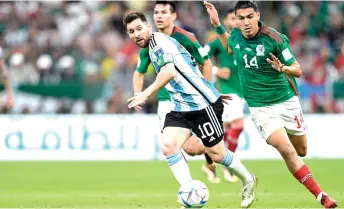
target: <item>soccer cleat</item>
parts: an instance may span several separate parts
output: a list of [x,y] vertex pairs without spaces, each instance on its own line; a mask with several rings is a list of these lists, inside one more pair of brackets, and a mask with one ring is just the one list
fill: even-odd
[[239,181],[238,177],[231,173],[228,169],[224,168],[223,173],[225,181],[226,180],[229,182],[235,182]]
[[253,180],[249,182],[245,182],[243,185],[242,194],[242,198],[241,207],[244,208],[248,208],[251,206],[255,199],[255,192],[257,185],[257,178],[256,176],[252,174]]
[[318,195],[317,199],[324,207],[324,208],[328,209],[335,208],[338,206],[337,202],[326,194],[327,193],[322,192]]
[[[202,170],[208,178],[208,181],[212,183],[220,183],[220,178],[216,177],[215,170],[216,167],[214,166],[215,167],[211,166],[203,165],[202,168]],[[212,167],[213,170],[212,170],[208,167]]]

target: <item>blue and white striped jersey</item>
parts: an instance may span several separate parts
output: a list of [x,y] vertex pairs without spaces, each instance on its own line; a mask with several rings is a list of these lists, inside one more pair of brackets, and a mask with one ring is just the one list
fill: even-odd
[[173,38],[159,32],[154,32],[149,42],[149,55],[156,72],[159,73],[161,68],[168,63],[173,63],[177,71],[175,77],[166,86],[174,106],[173,110],[180,112],[201,110],[205,108],[216,101],[220,96],[219,92],[204,78],[199,69],[195,60],[185,48]]

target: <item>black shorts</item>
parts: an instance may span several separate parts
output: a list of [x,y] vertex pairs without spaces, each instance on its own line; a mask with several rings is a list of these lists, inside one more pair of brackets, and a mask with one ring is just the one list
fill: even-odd
[[190,129],[202,140],[204,146],[208,147],[212,147],[219,143],[224,137],[222,117],[224,106],[220,97],[217,101],[206,108],[198,111],[180,112],[172,111],[166,115],[165,124],[164,122],[164,127],[178,127]]

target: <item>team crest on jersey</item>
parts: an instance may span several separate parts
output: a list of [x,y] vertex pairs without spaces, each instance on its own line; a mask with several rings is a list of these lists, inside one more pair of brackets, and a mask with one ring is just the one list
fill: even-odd
[[165,53],[164,52],[161,47],[156,47],[153,49],[153,53],[154,57],[153,55],[153,61],[155,61],[156,62],[160,56],[161,56]]
[[258,45],[256,48],[256,55],[259,56],[264,56],[264,54],[265,50],[264,45]]

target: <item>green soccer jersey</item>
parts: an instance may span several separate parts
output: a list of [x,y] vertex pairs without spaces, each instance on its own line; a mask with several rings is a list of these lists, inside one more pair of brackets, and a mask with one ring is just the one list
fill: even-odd
[[[203,65],[204,61],[205,60],[209,58],[208,54],[204,52],[203,48],[201,46],[197,40],[194,35],[193,35],[187,31],[179,27],[174,27],[173,32],[171,36],[179,42],[195,59],[196,61],[199,65]],[[138,64],[136,70],[137,71],[141,73],[146,73],[149,66],[151,62],[149,56],[148,48],[144,48],[140,51]],[[163,88],[158,91],[157,96],[159,101],[163,101],[170,100],[170,97],[167,90]]]
[[217,56],[219,60],[221,68],[225,67],[229,68],[231,72],[230,77],[229,79],[225,79],[219,78],[217,80],[218,88],[222,94],[229,94],[233,93],[238,95],[239,97],[243,97],[241,86],[239,78],[239,74],[237,64],[233,55],[230,55],[223,47],[219,39],[217,39],[212,42],[208,43],[207,47],[206,45],[204,50],[208,51],[208,55],[211,57],[213,56]]
[[261,22],[259,22],[260,29],[256,36],[250,39],[245,39],[240,30],[236,28],[231,31],[231,35],[228,41],[228,45],[233,52],[239,68],[239,75],[242,86],[244,98],[247,102],[249,107],[253,107],[266,106],[283,102],[298,94],[297,89],[297,84],[294,78],[283,73],[281,73],[273,69],[267,61],[267,57],[271,59],[270,53],[274,54],[281,62],[287,66],[291,65],[295,60],[294,56],[289,44],[288,38],[284,35],[271,28],[266,26]]

